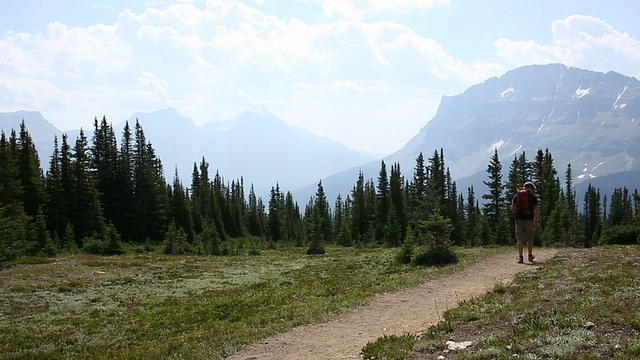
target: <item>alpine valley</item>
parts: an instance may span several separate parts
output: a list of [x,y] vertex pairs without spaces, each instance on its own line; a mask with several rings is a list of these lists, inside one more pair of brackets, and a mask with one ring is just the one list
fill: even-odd
[[[203,158],[228,181],[243,178],[245,186],[253,185],[257,194],[264,198],[272,186],[279,185],[282,190],[291,191],[298,203],[305,203],[315,192],[320,179],[330,204],[340,194],[344,197],[351,192],[361,171],[365,178],[377,179],[382,160],[389,166],[398,163],[405,178],[412,176],[418,155],[422,153],[426,159],[442,148],[445,162],[461,192],[472,184],[481,192],[490,158],[497,149],[505,174],[514,157],[524,152],[531,161],[539,149],[549,149],[559,174],[564,174],[567,164],[571,163],[578,196],[589,182],[607,194],[615,187],[639,188],[640,167],[640,83],[637,79],[613,72],[603,73],[568,67],[560,64],[526,66],[510,71],[498,78],[491,78],[455,96],[444,96],[436,114],[402,149],[385,157],[362,153],[302,129],[290,126],[262,107],[252,108],[227,121],[197,126],[171,108],[155,112],[134,114],[128,120],[131,127],[138,120],[164,166],[170,182],[176,168],[184,184],[189,184],[192,167]],[[22,118],[33,138],[45,170],[53,148],[54,136],[63,134],[36,111],[19,111],[11,113],[0,113],[0,127],[6,133],[19,128]],[[124,120],[114,126],[117,135],[122,133]],[[74,141],[79,131],[67,131],[70,141]],[[92,120],[84,134],[91,140]]]

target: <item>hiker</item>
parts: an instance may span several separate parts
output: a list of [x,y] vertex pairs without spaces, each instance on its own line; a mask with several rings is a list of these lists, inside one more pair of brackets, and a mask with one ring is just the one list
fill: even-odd
[[525,241],[527,244],[529,262],[533,262],[534,258],[533,251],[533,244],[535,237],[535,227],[539,226],[540,211],[538,205],[538,200],[534,192],[537,189],[533,182],[528,181],[523,184],[522,188],[518,190],[511,203],[511,210],[515,217],[515,234],[517,241],[518,255],[518,263],[524,263],[523,253]]

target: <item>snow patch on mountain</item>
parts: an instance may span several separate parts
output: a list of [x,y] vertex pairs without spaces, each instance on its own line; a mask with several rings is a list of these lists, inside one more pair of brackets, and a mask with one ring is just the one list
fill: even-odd
[[574,97],[577,98],[581,98],[589,94],[591,87],[584,89],[583,90],[581,86],[575,91],[575,93]]
[[500,98],[502,99],[506,96],[515,92],[515,89],[512,87],[510,87],[508,88],[502,92]]

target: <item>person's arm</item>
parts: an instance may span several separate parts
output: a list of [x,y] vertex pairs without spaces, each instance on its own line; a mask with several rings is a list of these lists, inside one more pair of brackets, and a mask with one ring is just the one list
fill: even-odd
[[512,213],[515,214],[517,211],[516,202],[515,197],[514,197],[511,202],[511,206],[510,208]]

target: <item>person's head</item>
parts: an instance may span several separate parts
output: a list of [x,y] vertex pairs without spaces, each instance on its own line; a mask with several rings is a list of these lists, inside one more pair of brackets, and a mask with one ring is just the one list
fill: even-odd
[[529,192],[532,192],[536,190],[536,187],[534,183],[530,181],[528,181],[523,184],[523,187],[529,190]]

